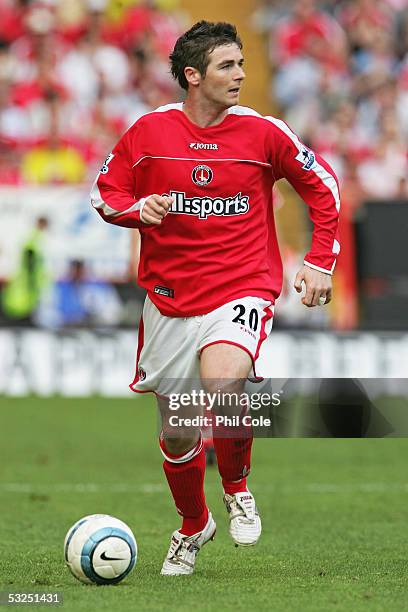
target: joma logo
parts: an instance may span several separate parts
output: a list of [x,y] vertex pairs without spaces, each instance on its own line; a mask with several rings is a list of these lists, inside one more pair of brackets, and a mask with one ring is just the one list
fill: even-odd
[[198,150],[218,150],[218,145],[213,143],[199,143],[193,142],[189,145],[191,149]]

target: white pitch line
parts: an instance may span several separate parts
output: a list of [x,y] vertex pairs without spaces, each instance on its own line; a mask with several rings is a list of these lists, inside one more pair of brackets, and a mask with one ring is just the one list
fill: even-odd
[[111,483],[107,484],[85,483],[68,483],[40,484],[36,485],[31,483],[0,483],[0,492],[9,493],[14,493],[27,494],[34,493],[101,493],[105,492],[118,493],[161,493],[166,490],[166,485],[157,483],[148,483],[133,486],[126,483]]
[[[33,494],[72,493],[128,493],[161,494],[168,491],[168,487],[164,484],[158,483],[146,483],[138,485],[131,485],[127,483],[60,483],[46,484],[18,483],[0,483],[0,493]],[[376,482],[364,482],[362,483],[344,483],[340,484],[326,483],[304,483],[300,486],[268,484],[268,486],[256,485],[251,488],[256,492],[263,493],[285,495],[312,494],[331,494],[360,493],[408,493],[408,483]],[[206,490],[218,490],[220,486],[207,486]]]

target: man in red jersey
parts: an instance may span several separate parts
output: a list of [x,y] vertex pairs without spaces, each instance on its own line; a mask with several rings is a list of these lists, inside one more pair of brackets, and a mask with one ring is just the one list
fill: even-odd
[[[242,46],[234,25],[201,21],[179,38],[170,57],[172,73],[187,93],[184,103],[166,105],[140,118],[123,136],[103,165],[92,190],[92,204],[106,222],[141,230],[141,253],[138,281],[148,292],[140,325],[136,375],[131,388],[137,392],[155,391],[162,415],[166,413],[175,380],[200,377],[207,392],[217,393],[221,380],[227,380],[228,391],[242,392],[243,383],[255,366],[261,345],[271,330],[274,303],[281,290],[282,270],[273,217],[272,186],[279,178],[287,178],[307,204],[314,227],[312,246],[293,284],[299,293],[305,285],[304,305],[311,307],[331,301],[331,278],[339,248],[337,237],[339,194],[337,180],[329,165],[304,145],[282,120],[260,116],[255,110],[237,105],[244,76]],[[164,469],[177,509],[183,520],[181,528],[173,533],[161,574],[168,575],[192,574],[200,548],[215,535],[216,524],[206,505],[203,487],[205,460],[200,430],[189,430],[190,434],[178,437],[165,426],[160,438]],[[232,438],[219,426],[213,438],[230,522],[230,534],[236,545],[255,545],[261,533],[261,523],[253,496],[247,488],[252,441],[250,428],[241,426]]]

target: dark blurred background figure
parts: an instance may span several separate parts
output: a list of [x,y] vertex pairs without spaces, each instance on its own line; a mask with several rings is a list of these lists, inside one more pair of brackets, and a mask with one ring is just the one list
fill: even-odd
[[36,322],[43,327],[56,329],[82,327],[112,327],[120,324],[122,315],[122,305],[118,295],[113,285],[102,280],[93,278],[87,270],[86,263],[82,260],[72,260],[69,264],[69,268],[65,277],[55,282],[51,292],[45,296],[37,312]]
[[2,290],[2,307],[4,315],[14,324],[33,324],[35,312],[50,281],[44,258],[44,246],[45,234],[49,226],[47,218],[41,217],[36,220],[35,226],[23,244],[21,250],[16,272]]

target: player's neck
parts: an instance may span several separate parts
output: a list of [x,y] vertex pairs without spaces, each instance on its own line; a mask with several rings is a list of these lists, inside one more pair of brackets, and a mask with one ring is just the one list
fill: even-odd
[[227,109],[224,107],[219,107],[201,100],[197,100],[187,97],[183,105],[183,111],[191,122],[202,128],[215,126],[221,123],[227,114]]

